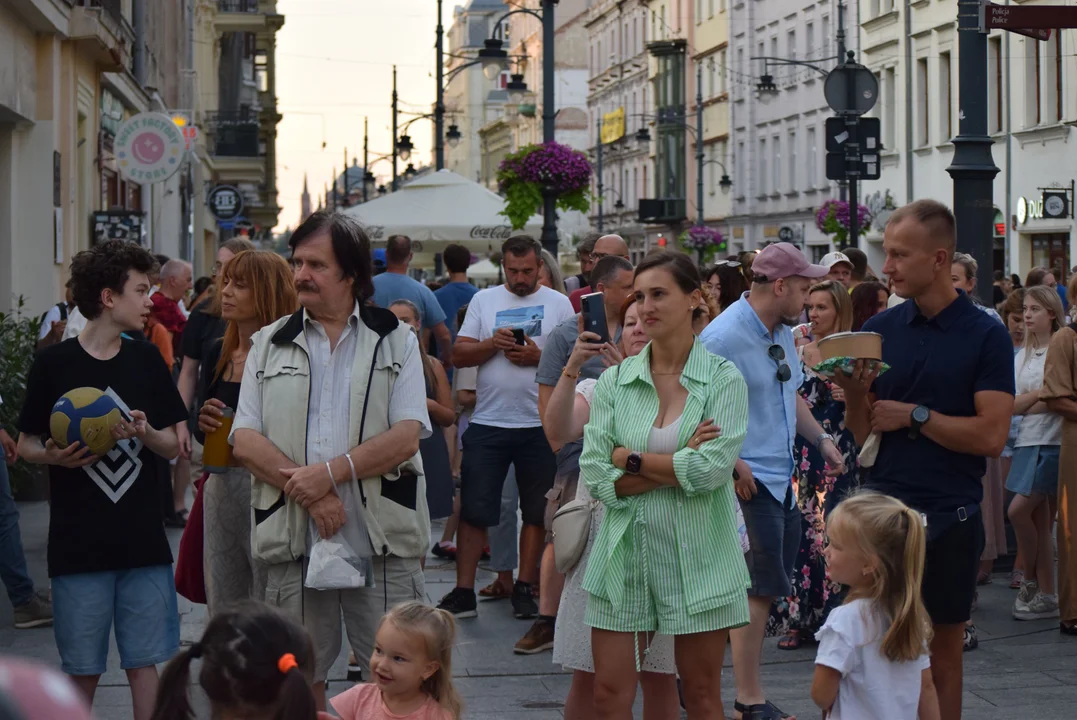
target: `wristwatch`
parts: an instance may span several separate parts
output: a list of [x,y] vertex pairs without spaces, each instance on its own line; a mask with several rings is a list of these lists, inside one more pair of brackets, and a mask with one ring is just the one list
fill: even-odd
[[930,419],[930,410],[926,407],[922,405],[918,405],[911,411],[911,419],[909,437],[914,440],[920,436],[921,427]]
[[637,475],[640,473],[642,465],[642,455],[636,452],[632,452],[626,460],[625,471],[630,474]]
[[816,438],[815,443],[816,450],[820,449],[822,442],[828,440],[834,443],[834,437],[831,433],[823,432]]

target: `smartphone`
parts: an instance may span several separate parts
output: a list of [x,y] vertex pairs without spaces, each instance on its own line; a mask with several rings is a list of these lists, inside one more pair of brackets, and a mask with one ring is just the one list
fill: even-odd
[[594,333],[599,336],[602,343],[610,342],[609,330],[607,326],[603,293],[597,292],[581,296],[581,313],[584,319],[584,330]]
[[516,344],[522,346],[526,344],[525,338],[525,334],[522,328],[511,328],[512,332],[515,339]]

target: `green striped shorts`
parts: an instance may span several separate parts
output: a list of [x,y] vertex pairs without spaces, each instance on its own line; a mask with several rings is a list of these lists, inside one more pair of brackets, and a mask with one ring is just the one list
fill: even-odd
[[652,515],[647,524],[634,521],[622,542],[629,543],[624,592],[622,606],[616,609],[608,599],[589,594],[585,617],[586,624],[593,628],[617,632],[652,632],[675,636],[740,627],[749,623],[749,613],[746,592],[726,605],[692,614],[688,613],[678,556],[672,515],[664,522]]

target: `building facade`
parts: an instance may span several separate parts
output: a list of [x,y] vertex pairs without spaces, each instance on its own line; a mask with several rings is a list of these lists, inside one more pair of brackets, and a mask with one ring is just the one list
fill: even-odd
[[[731,68],[727,82],[731,93],[732,215],[728,222],[731,232],[730,251],[754,249],[785,236],[803,247],[811,258],[819,259],[833,248],[832,238],[815,227],[815,212],[826,200],[839,197],[838,185],[825,177],[825,121],[832,113],[823,96],[824,75],[838,63],[839,0],[784,0],[770,4],[730,0]],[[847,22],[848,49],[857,50],[856,5],[851,5]],[[764,74],[772,76],[777,93],[760,93],[756,85]],[[782,63],[782,59],[807,62],[818,68]]]
[[[996,30],[989,35],[986,68],[988,91],[988,130],[995,142],[991,154],[1000,171],[993,182],[994,226],[992,268],[1022,277],[1035,265],[1053,268],[1061,282],[1077,262],[1077,240],[1073,216],[1073,189],[1077,171],[1077,146],[1073,132],[1077,114],[1077,57],[1068,49],[1073,30],[1054,31],[1046,42]],[[952,139],[958,132],[959,62],[956,0],[910,6],[888,0],[863,0],[861,34],[864,63],[876,73],[880,84],[879,101],[873,114],[880,118],[883,148],[881,179],[862,183],[870,207],[882,209],[862,243],[873,264],[881,265],[886,198],[898,206],[912,199],[930,197],[952,204],[953,183],[946,169],[952,162],[954,150]]]
[[[455,147],[445,143],[445,167],[471,180],[482,182],[484,153],[480,129],[499,118],[503,113],[508,95],[504,88],[509,79],[507,70],[493,81],[486,79],[481,63],[474,63],[478,50],[482,49],[485,40],[494,36],[497,23],[511,8],[502,0],[469,0],[466,5],[455,7],[453,23],[448,32],[448,52],[445,58],[445,91],[446,125],[455,124],[462,136]],[[508,23],[504,23],[502,30],[507,30]]]
[[[643,0],[602,0],[591,7],[585,23],[588,36],[588,93],[587,100],[590,135],[591,161],[597,165],[592,190],[595,197],[589,219],[596,229],[619,234],[626,239],[634,256],[643,254],[646,249],[646,232],[638,217],[638,200],[645,196],[655,173],[649,144],[637,142],[636,131],[649,125],[650,107],[649,58],[646,47],[649,10]],[[601,192],[600,196],[597,149],[602,144]],[[600,228],[598,200],[602,203],[602,220]]]
[[23,298],[26,312],[38,314],[63,297],[67,268],[74,254],[107,237],[123,237],[173,257],[185,255],[182,213],[183,179],[177,172],[169,181],[149,186],[128,181],[119,174],[113,150],[114,133],[127,118],[147,110],[166,111],[179,101],[184,28],[183,0],[144,3],[139,0],[27,0],[23,2],[0,2],[0,64],[9,71],[0,74],[0,311],[6,311]]

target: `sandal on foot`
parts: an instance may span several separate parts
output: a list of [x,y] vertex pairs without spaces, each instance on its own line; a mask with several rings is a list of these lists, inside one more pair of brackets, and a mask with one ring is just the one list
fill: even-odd
[[741,713],[741,720],[795,720],[795,717],[787,714],[782,711],[769,701],[763,703],[750,705],[745,705],[735,700],[734,705],[734,711]]
[[1060,622],[1060,632],[1065,635],[1077,636],[1077,623],[1068,624],[1064,622]]
[[782,650],[796,650],[800,648],[804,639],[799,631],[790,631],[777,642],[777,647]]
[[505,589],[497,580],[479,591],[479,596],[486,600],[502,600],[512,598],[512,588]]
[[1024,583],[1024,573],[1019,570],[1011,570],[1009,589],[1020,589]]
[[977,585],[980,586],[990,584],[992,583],[992,577],[990,573],[981,571],[978,575],[977,580]]

